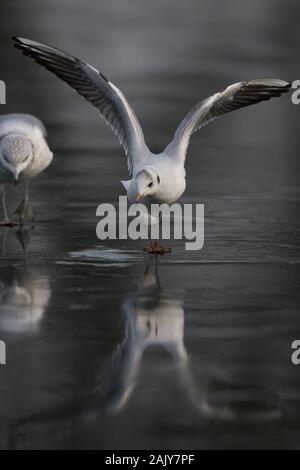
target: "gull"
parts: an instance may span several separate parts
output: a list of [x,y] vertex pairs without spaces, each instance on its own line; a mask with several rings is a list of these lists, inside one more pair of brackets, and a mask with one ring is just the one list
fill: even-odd
[[[145,142],[142,129],[134,112],[124,94],[97,69],[70,54],[45,44],[26,39],[14,37],[14,46],[18,49],[67,83],[98,110],[106,122],[117,136],[127,157],[128,168],[130,179],[121,182],[126,189],[129,202],[134,203],[143,201],[147,206],[153,202],[172,204],[180,198],[185,191],[186,185],[185,160],[190,138],[193,133],[223,114],[282,95],[290,89],[292,83],[278,79],[257,79],[235,83],[197,103],[184,118],[178,127],[171,141],[161,153],[155,154],[151,152]],[[150,241],[148,252],[163,254],[164,250],[158,243]]]
[[47,132],[40,120],[33,116],[28,114],[10,114],[0,116],[0,185],[2,196],[2,202],[4,214],[4,219],[0,224],[8,226],[15,225],[9,219],[6,206],[6,199],[4,187],[5,184],[17,184],[24,181],[26,185],[25,193],[24,197],[15,212],[19,216],[21,225],[25,218],[33,220],[33,211],[29,196],[29,180],[38,174],[48,167],[52,160],[53,155],[48,146],[46,140]]

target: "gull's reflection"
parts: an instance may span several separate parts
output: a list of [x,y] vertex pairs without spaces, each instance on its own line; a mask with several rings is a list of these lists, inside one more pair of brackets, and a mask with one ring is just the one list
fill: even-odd
[[[191,362],[184,343],[184,319],[185,315],[183,293],[175,295],[161,287],[157,269],[157,265],[153,266],[148,266],[140,285],[134,290],[128,293],[122,304],[122,310],[125,317],[125,327],[123,340],[117,347],[95,381],[96,385],[93,391],[84,396],[75,396],[74,400],[54,409],[32,415],[17,422],[13,427],[11,435],[10,448],[16,447],[17,434],[32,424],[36,425],[38,432],[43,424],[49,427],[50,423],[59,422],[69,432],[76,422],[91,422],[106,414],[116,414],[126,407],[134,390],[143,367],[143,356],[146,350],[154,346],[159,346],[168,352],[170,359],[170,365],[175,376],[176,382],[186,400],[195,412],[195,416],[205,419],[234,420],[243,419],[264,420],[277,419],[282,414],[276,398],[271,407],[268,395],[259,393],[261,397],[252,409],[240,408],[237,404],[237,400],[224,400],[228,391],[230,396],[230,382],[219,372],[211,374],[211,369],[199,380],[194,378],[194,373],[199,372]],[[47,292],[46,285],[41,296],[46,304]],[[217,389],[222,399],[216,401],[210,397],[216,395]],[[238,397],[239,386],[237,382],[236,387]]]
[[[214,418],[222,420],[251,419],[275,419],[279,417],[281,412],[277,402],[272,399],[271,407],[268,397],[263,390],[259,391],[259,398],[252,407],[236,406],[236,402],[211,402],[210,395],[214,395],[215,389],[222,387],[225,393],[222,395],[228,396],[229,383],[224,382],[224,376],[217,371],[214,372],[214,377],[209,373],[205,375],[200,382],[195,380],[189,355],[184,344],[184,321],[185,315],[183,293],[179,295],[164,289],[161,285],[156,264],[153,266],[147,266],[142,283],[135,291],[129,293],[122,306],[126,321],[125,337],[122,343],[114,354],[102,385],[101,390],[105,390],[106,402],[106,411],[117,412],[124,408],[130,397],[138,381],[138,377],[143,365],[143,354],[147,349],[157,345],[168,352],[172,361],[172,369],[178,386],[186,400],[198,414],[204,418]],[[245,390],[240,392],[245,396]],[[267,397],[265,403],[263,397]],[[236,385],[239,390],[239,384]]]
[[[84,397],[75,397],[73,402],[64,405],[45,412],[38,413],[17,421],[11,428],[9,448],[15,448],[18,440],[18,434],[32,425],[47,426],[54,422],[63,422],[71,420],[73,424],[77,421],[92,422],[104,414],[112,414],[120,412],[126,405],[137,383],[138,376],[143,364],[143,354],[148,347],[158,345],[166,349],[170,355],[183,384],[189,388],[190,384],[186,382],[186,378],[190,379],[188,369],[188,358],[184,343],[184,316],[183,299],[173,296],[161,287],[156,267],[148,265],[141,283],[136,289],[128,293],[122,304],[122,311],[125,317],[124,339],[117,347],[96,379],[96,385],[92,393]],[[70,427],[66,423],[66,429]]]
[[184,367],[187,362],[187,355],[184,344],[184,316],[183,299],[175,298],[163,289],[160,285],[156,264],[154,273],[150,272],[151,266],[147,265],[142,285],[128,295],[122,306],[126,321],[125,335],[123,341],[114,354],[105,374],[104,389],[110,398],[107,403],[107,409],[115,412],[121,409],[128,400],[136,384],[138,374],[142,366],[143,353],[148,348],[154,345],[158,345],[166,349],[170,354],[178,368]]
[[[23,266],[5,266],[0,269],[0,330],[8,332],[22,332],[31,331],[37,328],[42,318],[49,301],[51,295],[50,284],[48,278],[31,269],[24,262]],[[15,235],[25,254],[26,253],[31,233],[29,229],[19,229]]]
[[29,226],[18,226],[17,229],[10,227],[6,227],[2,228],[1,233],[1,241],[0,243],[2,256],[5,256],[7,253],[7,243],[9,237],[12,233],[20,246],[26,260],[28,252],[28,247],[32,234],[34,230],[34,226],[33,225]]
[[[147,266],[142,284],[138,289],[128,295],[123,305],[123,309],[126,319],[126,332],[124,340],[112,362],[108,391],[110,391],[109,411],[119,411],[126,404],[137,382],[139,372],[142,367],[143,354],[147,348],[157,345],[168,351],[172,360],[173,369],[178,386],[185,397],[199,416],[224,420],[249,419],[275,419],[280,416],[281,410],[273,396],[271,401],[263,391],[259,391],[259,399],[252,403],[248,408],[244,406],[237,406],[236,400],[233,404],[223,400],[218,403],[210,401],[210,395],[214,395],[215,388],[230,389],[230,383],[224,382],[224,376],[217,371],[214,372],[215,377],[208,373],[200,383],[196,382],[191,365],[189,356],[184,343],[184,320],[185,314],[183,297],[167,291],[161,286],[157,269],[157,263],[152,271],[150,265]],[[249,397],[258,393],[249,392]],[[241,389],[241,393],[244,397],[246,392]],[[264,403],[264,395],[268,398]],[[239,384],[235,385],[239,390]]]
[[37,327],[42,318],[49,301],[51,293],[48,279],[40,275],[36,272],[30,270],[26,267],[11,267],[0,270],[0,331],[23,332],[33,330]]

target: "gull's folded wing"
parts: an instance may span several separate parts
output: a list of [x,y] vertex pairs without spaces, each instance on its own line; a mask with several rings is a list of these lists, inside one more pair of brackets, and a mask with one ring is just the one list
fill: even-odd
[[257,79],[250,81],[245,81],[233,84],[221,91],[196,104],[186,116],[180,124],[175,133],[174,138],[169,145],[180,149],[180,153],[184,156],[186,152],[191,134],[223,114],[251,105],[268,100],[273,97],[278,97],[282,94],[288,92],[291,86],[289,82],[277,79]]
[[14,46],[43,66],[67,83],[82,96],[100,111],[106,122],[118,137],[120,142],[123,147],[128,159],[128,169],[131,174],[134,170],[135,161],[142,158],[145,153],[145,144],[142,130],[135,114],[122,92],[114,85],[100,72],[91,66],[77,58],[69,54],[50,46],[26,39],[13,37]]

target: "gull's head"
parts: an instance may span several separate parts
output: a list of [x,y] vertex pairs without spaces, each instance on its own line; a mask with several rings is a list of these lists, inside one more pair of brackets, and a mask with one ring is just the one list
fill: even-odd
[[156,171],[151,167],[146,167],[138,173],[135,178],[136,188],[136,202],[141,202],[145,197],[150,195],[154,195],[158,189],[160,184],[160,177]]
[[20,174],[26,169],[31,162],[33,158],[33,149],[31,141],[24,135],[15,133],[16,134],[10,134],[3,137],[0,143],[0,160],[3,167],[11,174],[13,179],[16,185],[18,183]]

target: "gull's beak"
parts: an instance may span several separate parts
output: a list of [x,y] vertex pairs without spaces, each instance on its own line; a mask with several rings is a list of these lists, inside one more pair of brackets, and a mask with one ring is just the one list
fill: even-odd
[[143,200],[144,195],[139,193],[138,192],[136,201],[137,203],[141,202],[142,198]]

